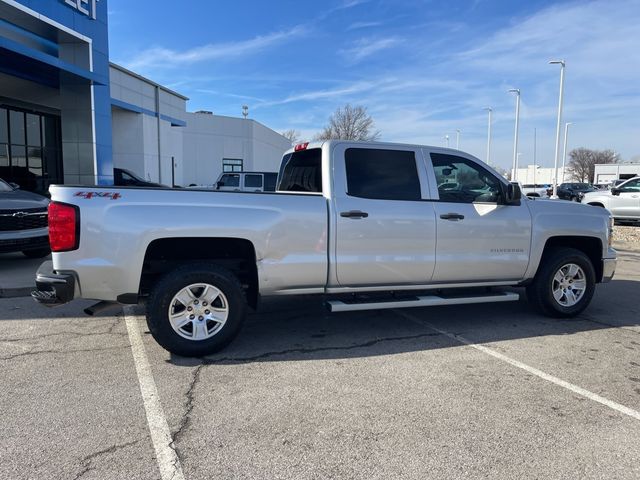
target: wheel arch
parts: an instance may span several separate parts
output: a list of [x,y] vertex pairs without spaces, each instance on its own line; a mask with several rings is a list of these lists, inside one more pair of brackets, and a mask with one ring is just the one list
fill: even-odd
[[596,282],[601,282],[603,274],[602,255],[603,247],[602,242],[598,237],[580,236],[555,236],[547,239],[544,246],[542,257],[537,270],[539,270],[549,252],[562,247],[571,248],[581,251],[588,257],[592,264],[596,275]]
[[140,281],[138,295],[147,296],[157,281],[166,273],[188,262],[200,261],[213,262],[227,269],[237,276],[246,294],[248,304],[255,309],[258,303],[259,294],[257,264],[255,247],[250,240],[238,238],[180,237],[154,239],[149,245],[145,252]]

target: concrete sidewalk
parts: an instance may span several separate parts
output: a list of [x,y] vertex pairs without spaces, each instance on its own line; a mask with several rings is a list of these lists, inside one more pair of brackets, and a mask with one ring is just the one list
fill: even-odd
[[6,253],[0,254],[0,298],[6,298],[28,296],[35,287],[35,275],[38,268],[44,261],[50,259],[50,256],[38,259],[30,259],[18,252],[16,253]]

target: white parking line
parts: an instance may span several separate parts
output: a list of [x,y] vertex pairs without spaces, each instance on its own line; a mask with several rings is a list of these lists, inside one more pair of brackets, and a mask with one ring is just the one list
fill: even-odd
[[175,451],[171,446],[173,440],[158,394],[156,386],[141,337],[137,320],[131,307],[124,307],[124,314],[135,365],[151,437],[155,451],[156,457],[162,480],[184,480],[184,476],[179,459]]
[[628,416],[640,421],[640,412],[620,404],[587,390],[544,372],[482,345],[474,343],[459,335],[445,331],[436,327],[428,322],[420,319],[415,316],[400,310],[395,310],[396,313],[416,323],[427,327],[448,337],[516,367],[536,376],[573,392],[586,398],[599,403]]

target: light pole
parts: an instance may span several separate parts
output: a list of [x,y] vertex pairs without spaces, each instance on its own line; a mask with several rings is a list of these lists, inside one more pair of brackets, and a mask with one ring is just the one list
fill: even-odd
[[514,143],[513,152],[513,170],[512,181],[517,181],[517,166],[518,146],[519,124],[520,98],[520,89],[510,89],[509,93],[516,93],[516,100],[515,123]]
[[567,152],[567,146],[568,134],[569,126],[573,124],[573,122],[567,122],[566,124],[565,122],[564,143],[563,153],[562,172],[562,182],[560,183],[564,183],[565,169],[566,158]]
[[456,149],[459,150],[460,134],[460,130],[458,129],[456,129]]
[[560,78],[560,86],[557,121],[554,166],[553,193],[551,198],[557,199],[557,189],[558,183],[557,179],[558,175],[558,162],[559,158],[561,126],[562,115],[563,99],[564,82],[565,60],[553,60],[548,63],[551,64],[557,64],[561,65]]
[[488,127],[487,146],[487,150],[486,163],[490,166],[491,150],[491,135],[492,113],[492,107],[488,107],[483,110],[489,111],[488,112]]
[[246,119],[248,115],[248,111],[249,107],[246,105],[242,105],[242,114],[245,119]]
[[448,134],[444,137],[446,144],[446,148],[449,148],[449,136]]
[[533,161],[534,167],[533,182],[534,186],[536,183],[535,178],[536,180],[537,160],[536,156],[537,154],[537,130],[538,129],[534,128],[533,149]]
[[[519,151],[516,155],[516,159],[514,171],[517,172],[518,168],[520,156],[523,154],[520,152]],[[517,177],[516,179],[512,180],[513,181],[517,181]],[[527,183],[528,181],[528,173],[527,175]]]

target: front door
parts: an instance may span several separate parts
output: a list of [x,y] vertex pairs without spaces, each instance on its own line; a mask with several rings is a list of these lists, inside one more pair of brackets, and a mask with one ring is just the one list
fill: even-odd
[[437,242],[436,265],[433,282],[492,281],[520,280],[524,276],[529,260],[531,236],[531,216],[525,200],[519,205],[504,205],[503,200],[504,183],[477,161],[454,155],[431,152],[431,162],[426,158],[428,167],[432,164],[437,184],[439,200],[434,202],[437,225]]
[[417,161],[417,154],[421,162],[421,152],[409,149],[349,148],[339,144],[334,150],[334,187],[335,263],[338,282],[342,286],[349,286],[425,284],[431,280],[435,263],[435,216],[432,202],[424,201],[421,178],[425,178],[425,169]]
[[617,218],[623,218],[627,217],[636,218],[640,218],[640,179],[635,179],[627,182],[618,187],[619,193],[620,194],[612,196],[610,203],[610,210],[613,216]]

